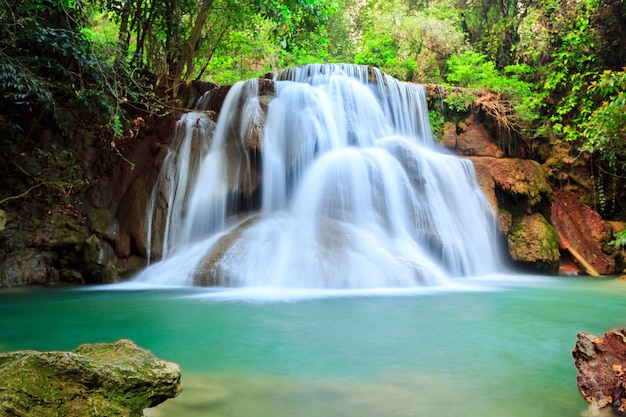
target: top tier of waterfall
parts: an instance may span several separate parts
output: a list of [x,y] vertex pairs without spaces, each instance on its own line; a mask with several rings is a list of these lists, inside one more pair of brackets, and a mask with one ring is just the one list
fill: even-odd
[[[298,83],[304,83],[325,90],[335,105],[340,106],[347,115],[361,116],[366,118],[380,115],[384,116],[385,122],[381,123],[381,128],[386,127],[393,132],[380,132],[384,134],[395,133],[409,136],[424,142],[432,142],[433,138],[428,117],[428,111],[424,89],[416,84],[399,82],[394,78],[371,66],[347,64],[311,64],[303,67],[292,67],[281,71],[274,74],[274,81],[292,81]],[[372,94],[360,94],[361,86],[365,86]],[[376,101],[374,107],[369,107],[370,98]],[[365,125],[372,125],[374,121],[370,121]],[[365,102],[360,101],[367,98]]]

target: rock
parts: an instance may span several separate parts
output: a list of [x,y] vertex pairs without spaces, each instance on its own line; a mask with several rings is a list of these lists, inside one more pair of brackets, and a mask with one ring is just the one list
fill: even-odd
[[450,149],[456,149],[457,145],[457,128],[455,124],[450,122],[445,122],[443,126],[443,130],[442,145]]
[[[28,248],[10,253],[0,264],[0,287],[10,287],[32,285],[46,285],[51,274],[55,274],[51,265],[56,258],[54,252],[37,250],[32,248]],[[58,274],[54,276],[58,281]]]
[[581,332],[577,334],[577,340],[572,352],[575,365],[578,371],[576,379],[579,392],[589,405],[589,417],[605,416],[626,413],[626,329],[616,329],[605,333],[603,337],[599,338],[587,332]]
[[147,266],[147,261],[145,257],[137,256],[132,256],[128,258],[118,259],[115,266],[116,269],[120,275],[125,277],[129,276],[142,269]]
[[0,231],[3,231],[5,228],[6,224],[8,220],[8,216],[6,212],[4,210],[0,210]]
[[220,265],[220,261],[224,256],[238,241],[246,230],[258,222],[259,216],[254,216],[245,220],[240,224],[231,232],[222,236],[204,257],[202,262],[196,270],[193,277],[193,285],[200,286],[229,286],[236,285],[222,269]]
[[558,272],[559,275],[570,276],[576,276],[580,274],[581,272],[581,268],[572,262],[561,259]]
[[482,124],[475,120],[475,117],[471,116],[469,122],[464,132],[459,135],[456,139],[456,151],[459,155],[474,156],[500,157],[503,153],[493,141],[490,133]]
[[588,263],[600,274],[608,274],[617,273],[615,259],[607,254],[602,250],[612,238],[612,226],[604,221],[598,213],[580,201],[577,195],[568,191],[555,189],[551,212],[551,221],[558,233],[561,249],[573,248]]
[[558,269],[560,257],[558,235],[554,229],[541,214],[536,213],[529,215],[520,215],[514,218],[511,230],[508,237],[509,252],[513,260],[519,262],[532,264],[539,270],[550,273],[556,273]]
[[91,282],[100,283],[112,283],[119,280],[119,274],[116,269],[116,258],[114,249],[107,241],[100,239],[95,235],[91,235],[86,241],[83,253],[84,259],[84,269],[89,273]]
[[130,416],[141,416],[145,408],[155,406],[170,398],[174,398],[182,391],[180,370],[177,364],[160,360],[149,351],[139,347],[131,341],[123,339],[113,343],[83,344],[71,352],[59,352],[16,351],[0,354],[0,416],[41,417],[62,416],[66,417],[99,416],[115,417]]
[[503,151],[494,143],[492,135],[488,129],[478,119],[477,114],[471,113],[465,121],[457,124],[449,122],[444,123],[443,130],[443,139],[442,144],[446,147],[455,151],[456,154],[464,156],[477,156],[500,157],[503,155]]
[[546,178],[541,165],[534,161],[511,158],[477,157],[467,157],[474,165],[478,184],[497,214],[500,233],[507,238],[511,258],[522,266],[550,273],[557,273],[560,259],[558,236],[544,216],[540,212],[552,201],[552,189]]
[[[468,157],[474,164],[480,186],[485,180],[488,185],[493,181],[493,189],[483,189],[486,195],[494,192],[501,207],[508,202],[517,205],[525,205],[531,208],[542,202],[550,202],[552,198],[552,189],[547,180],[541,165],[537,161],[512,158]],[[489,180],[481,179],[481,176],[488,176]]]

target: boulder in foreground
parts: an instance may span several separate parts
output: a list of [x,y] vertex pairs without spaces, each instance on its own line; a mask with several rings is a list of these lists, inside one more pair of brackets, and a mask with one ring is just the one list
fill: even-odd
[[71,352],[42,352],[27,350],[0,354],[0,416],[41,417],[63,416],[68,417],[98,416],[117,417],[142,416],[145,408],[156,406],[166,400],[177,396],[182,390],[180,369],[177,364],[160,360],[149,351],[141,348],[129,340],[122,339],[112,343],[83,344]]

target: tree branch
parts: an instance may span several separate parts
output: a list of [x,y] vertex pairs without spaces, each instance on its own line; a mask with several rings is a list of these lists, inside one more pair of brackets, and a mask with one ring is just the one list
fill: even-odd
[[32,190],[41,186],[48,185],[60,185],[63,183],[59,182],[55,181],[56,182],[45,182],[39,183],[31,187],[24,192],[18,195],[7,197],[1,200],[0,201],[0,205],[9,201],[17,199],[24,197],[29,194]]

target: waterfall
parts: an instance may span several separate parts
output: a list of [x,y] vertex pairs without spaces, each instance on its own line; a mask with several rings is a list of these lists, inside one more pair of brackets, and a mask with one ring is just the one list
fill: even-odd
[[[165,231],[149,231],[150,247],[160,245],[163,260],[142,272],[136,280],[166,284],[262,287],[328,288],[365,288],[445,286],[464,277],[496,273],[502,268],[494,213],[478,186],[471,162],[446,152],[433,141],[424,89],[416,84],[402,83],[372,67],[338,64],[291,68],[274,74],[272,80],[256,79],[235,84],[228,93],[213,133],[206,126],[208,118],[201,110],[183,116],[153,193],[153,207],[159,195],[167,204]],[[151,223],[156,214],[154,208],[148,214]]]

